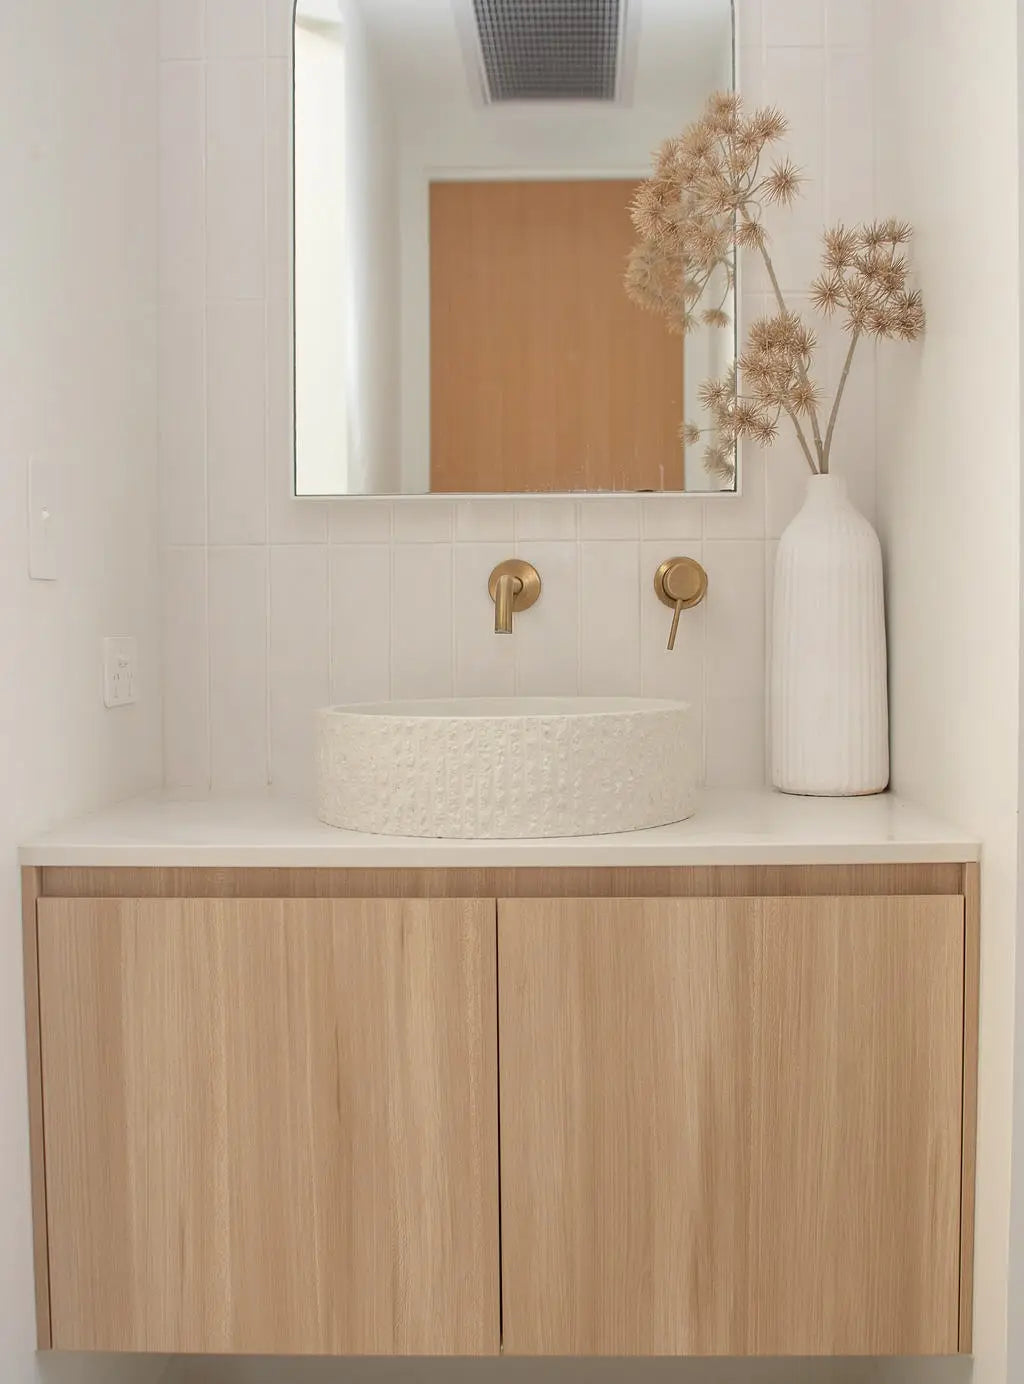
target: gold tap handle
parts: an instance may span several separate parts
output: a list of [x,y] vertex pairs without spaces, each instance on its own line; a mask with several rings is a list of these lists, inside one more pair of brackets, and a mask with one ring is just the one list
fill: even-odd
[[667,648],[671,651],[675,648],[681,612],[700,603],[706,595],[708,582],[707,573],[696,560],[686,557],[676,557],[662,563],[655,574],[654,585],[659,601],[674,610]]
[[684,603],[682,599],[678,599],[675,603],[674,610],[667,647],[669,651],[674,651],[681,613],[684,608]]

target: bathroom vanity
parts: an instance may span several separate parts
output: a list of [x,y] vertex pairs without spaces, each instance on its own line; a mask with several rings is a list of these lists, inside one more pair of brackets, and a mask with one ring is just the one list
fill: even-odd
[[941,1354],[970,1351],[978,950],[978,847],[892,798],[825,803],[750,792],[707,794],[693,822],[619,836],[530,841],[412,841],[331,831],[298,806],[269,799],[185,803],[159,798],[124,805],[25,845],[23,853],[39,1345],[65,1350],[288,1354],[654,1355]]

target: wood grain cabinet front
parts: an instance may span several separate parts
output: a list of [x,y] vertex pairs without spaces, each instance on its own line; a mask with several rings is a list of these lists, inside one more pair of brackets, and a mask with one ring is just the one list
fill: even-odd
[[499,1024],[504,1350],[517,1355],[874,1355],[955,1353],[959,1346],[964,913],[963,898],[845,898],[503,901],[499,903]]
[[[526,878],[519,898],[456,898],[115,897],[120,879],[88,878],[107,898],[25,894],[40,1340],[59,1349],[207,1354],[738,1355],[946,1354],[970,1349],[974,1056],[977,972],[976,873],[964,872],[964,892],[858,892],[856,871],[816,892],[817,876],[793,870],[745,898],[733,874],[678,878],[678,897],[572,897],[557,876],[543,898]],[[914,866],[910,883],[946,885]],[[229,896],[242,881],[208,881]]]
[[39,900],[38,956],[52,1344],[67,1350],[288,1354],[495,1354],[499,1348],[498,1213],[494,901]]

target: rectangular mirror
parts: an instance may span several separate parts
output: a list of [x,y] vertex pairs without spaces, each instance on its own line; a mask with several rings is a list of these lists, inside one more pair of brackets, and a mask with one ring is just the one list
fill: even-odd
[[294,265],[296,493],[302,495],[709,491],[736,486],[704,470],[701,446],[687,447],[680,425],[700,415],[699,386],[726,371],[735,357],[734,286],[729,272],[707,307],[724,307],[728,325],[702,326],[683,337],[629,299],[623,284],[627,260],[636,239],[629,206],[659,147],[698,116],[711,92],[734,87],[733,0],[297,0],[294,31]]

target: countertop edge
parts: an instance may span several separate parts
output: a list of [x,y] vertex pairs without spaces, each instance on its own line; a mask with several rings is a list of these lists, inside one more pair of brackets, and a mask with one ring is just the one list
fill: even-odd
[[981,844],[968,842],[821,843],[731,844],[685,848],[639,844],[581,848],[561,843],[558,848],[531,849],[529,843],[490,847],[476,842],[470,851],[432,841],[421,845],[277,846],[127,845],[101,847],[69,844],[30,844],[20,848],[17,856],[21,867],[51,868],[378,869],[618,868],[925,864],[968,864],[980,861]]

